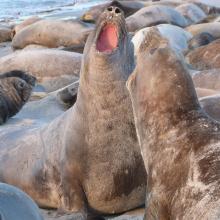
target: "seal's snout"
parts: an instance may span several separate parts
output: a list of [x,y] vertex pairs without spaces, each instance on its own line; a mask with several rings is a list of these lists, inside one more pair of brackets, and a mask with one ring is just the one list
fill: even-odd
[[121,9],[117,7],[111,6],[107,8],[107,11],[117,14],[120,14],[121,13]]

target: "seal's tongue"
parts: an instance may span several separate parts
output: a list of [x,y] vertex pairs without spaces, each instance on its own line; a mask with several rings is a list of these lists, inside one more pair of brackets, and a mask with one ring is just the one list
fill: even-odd
[[103,52],[111,52],[117,47],[118,43],[117,29],[115,25],[111,24],[105,25],[101,32],[98,39],[97,44],[96,46],[98,51]]

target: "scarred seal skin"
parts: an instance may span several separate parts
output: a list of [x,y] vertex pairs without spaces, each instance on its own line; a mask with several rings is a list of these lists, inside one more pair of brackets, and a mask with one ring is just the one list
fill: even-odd
[[32,199],[26,194],[17,188],[9,185],[8,184],[0,183],[0,219],[3,220],[32,220],[43,220],[43,218],[40,213],[39,209]]
[[145,202],[146,174],[137,139],[133,116],[131,101],[126,86],[126,80],[134,68],[133,46],[126,30],[124,17],[122,11],[116,7],[109,7],[101,16],[95,29],[90,36],[86,44],[80,78],[80,83],[76,102],[72,108],[46,126],[34,130],[28,129],[23,130],[15,129],[9,132],[0,132],[0,180],[18,186],[26,192],[42,207],[59,208],[64,211],[78,213],[78,219],[100,219],[94,213],[107,214],[120,213],[139,206]]
[[0,75],[0,124],[2,124],[6,122],[9,118],[13,116],[20,111],[23,106],[28,100],[31,94],[36,79],[32,76],[20,71],[13,71]]
[[152,28],[151,32],[147,36],[140,49],[138,55],[136,68],[130,77],[127,84],[131,97],[134,111],[135,121],[138,137],[146,169],[148,173],[148,178],[145,219],[151,220],[156,219],[164,220],[177,219],[181,220],[196,219],[204,220],[211,219],[219,220],[220,214],[220,174],[219,170],[220,162],[220,124],[206,115],[200,107],[192,80],[187,70],[182,62],[170,48],[166,40],[162,38],[157,29]]

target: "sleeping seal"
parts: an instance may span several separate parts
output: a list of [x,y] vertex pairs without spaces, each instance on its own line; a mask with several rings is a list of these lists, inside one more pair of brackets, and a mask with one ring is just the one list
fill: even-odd
[[13,128],[0,130],[0,180],[18,186],[26,192],[42,207],[59,208],[64,211],[76,213],[79,219],[100,219],[93,212],[104,214],[120,213],[139,206],[144,203],[146,183],[146,175],[143,162],[137,140],[130,97],[126,88],[126,80],[134,68],[133,46],[125,27],[125,20],[122,11],[116,7],[109,7],[102,14],[96,28],[90,35],[85,47],[83,62],[80,75],[80,83],[76,102],[73,107],[47,125],[39,128]]
[[166,40],[161,37],[158,30],[152,29],[141,46],[137,60],[137,66],[128,82],[128,88],[130,92],[134,111],[136,128],[146,169],[148,173],[148,182],[145,219],[151,220],[154,219],[166,220],[175,219],[183,220],[196,219],[205,220],[209,219],[216,220],[220,218],[220,124],[206,115],[201,108],[194,88],[192,80],[186,68],[178,57],[171,49]]

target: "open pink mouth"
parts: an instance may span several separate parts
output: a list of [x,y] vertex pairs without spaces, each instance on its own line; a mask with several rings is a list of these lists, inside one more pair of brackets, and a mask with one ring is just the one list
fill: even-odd
[[115,49],[117,48],[118,44],[117,27],[115,25],[111,24],[107,24],[107,25],[103,27],[100,34],[97,42],[96,47],[99,52],[111,52]]

